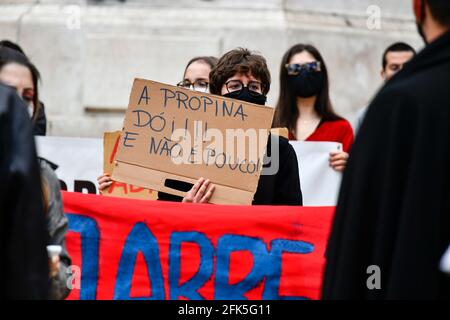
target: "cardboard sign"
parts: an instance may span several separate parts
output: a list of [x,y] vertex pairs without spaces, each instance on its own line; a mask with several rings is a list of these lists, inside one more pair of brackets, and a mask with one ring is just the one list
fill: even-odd
[[334,207],[258,206],[231,206],[134,200],[64,192],[63,199],[65,212],[69,220],[69,228],[66,238],[67,248],[72,259],[73,274],[69,299],[192,299],[319,299],[325,262],[324,254],[334,213]]
[[273,108],[261,106],[210,94],[202,93],[141,79],[135,79],[130,98],[112,177],[113,180],[164,192],[184,197],[185,192],[167,187],[167,181],[172,180],[194,183],[201,177],[210,179],[217,187],[209,202],[219,204],[251,204],[257,187],[274,112]]
[[[105,189],[99,192],[103,195],[108,196],[136,199],[155,200],[157,199],[157,193],[156,191],[134,186],[129,184],[115,181],[113,181],[111,185]],[[104,172],[111,175],[113,171],[116,156],[120,138],[120,131],[116,131],[114,132],[105,132],[104,135]]]

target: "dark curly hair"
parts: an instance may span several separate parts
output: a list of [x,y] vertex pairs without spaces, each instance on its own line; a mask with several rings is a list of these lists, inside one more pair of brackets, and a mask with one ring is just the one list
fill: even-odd
[[267,94],[270,90],[271,78],[269,70],[266,61],[264,57],[249,50],[244,48],[237,48],[226,53],[221,57],[215,67],[211,71],[209,76],[210,84],[210,91],[212,94],[221,95],[221,89],[227,80],[237,74],[250,74],[262,83],[263,94]]

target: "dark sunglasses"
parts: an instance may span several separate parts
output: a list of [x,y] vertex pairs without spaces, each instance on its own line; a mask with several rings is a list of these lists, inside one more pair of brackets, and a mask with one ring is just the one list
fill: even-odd
[[301,64],[286,64],[285,67],[287,71],[288,75],[297,75],[303,70],[309,72],[313,71],[317,72],[321,71],[321,63],[318,61],[314,62],[313,62]]

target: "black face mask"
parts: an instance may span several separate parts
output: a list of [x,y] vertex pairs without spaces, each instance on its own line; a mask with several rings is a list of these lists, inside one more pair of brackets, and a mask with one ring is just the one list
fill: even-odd
[[288,76],[288,86],[290,91],[296,96],[304,98],[308,98],[317,95],[322,89],[324,85],[324,75],[322,71],[308,71],[302,70],[298,75],[292,76]]
[[265,95],[252,91],[252,93],[251,94],[247,87],[243,87],[242,90],[231,92],[228,93],[223,95],[225,97],[239,100],[256,104],[262,105],[262,106],[266,104],[267,97]]
[[254,92],[250,93],[250,91],[247,87],[243,87],[242,90],[229,93],[228,93],[222,96],[226,97],[243,101],[260,105],[265,105],[267,98],[265,95]]

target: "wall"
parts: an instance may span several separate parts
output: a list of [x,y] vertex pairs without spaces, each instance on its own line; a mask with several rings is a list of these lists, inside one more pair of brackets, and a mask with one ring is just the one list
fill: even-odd
[[[241,46],[260,51],[267,59],[274,80],[267,104],[274,105],[277,97],[279,65],[283,54],[292,44],[306,42],[316,45],[324,56],[330,71],[332,98],[338,112],[350,119],[357,110],[366,105],[381,84],[380,74],[382,52],[390,43],[401,40],[420,48],[423,44],[417,33],[409,0],[257,0],[249,1],[221,0],[129,0],[124,3],[112,0],[97,1],[29,0],[0,0],[0,39],[10,39],[19,43],[42,72],[41,98],[45,103],[49,121],[48,130],[50,135],[93,137],[101,137],[103,132],[120,129],[134,76],[172,84],[179,82],[187,60],[198,55],[220,55],[230,49]],[[381,15],[380,28],[376,26],[378,9]]]

